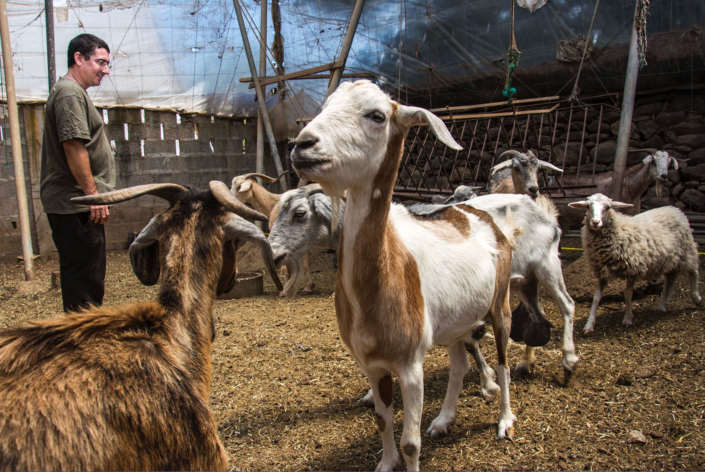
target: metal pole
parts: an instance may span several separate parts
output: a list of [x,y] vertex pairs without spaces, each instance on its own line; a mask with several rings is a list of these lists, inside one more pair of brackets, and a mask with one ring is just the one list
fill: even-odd
[[[266,54],[267,16],[267,0],[261,0],[261,17],[260,30],[261,36],[260,45],[259,68],[261,77],[266,76]],[[256,172],[264,175],[264,150],[265,132],[262,115],[258,113],[257,128],[256,159]],[[266,95],[266,86],[262,86],[262,95]],[[260,185],[262,184],[262,179],[258,177],[257,180]]]
[[55,50],[54,19],[53,0],[45,0],[45,9],[46,31],[47,55],[48,76],[49,92],[52,89],[56,81]]
[[10,38],[6,4],[6,0],[0,0],[0,40],[2,44],[2,51],[7,92],[7,101],[11,135],[13,161],[21,236],[25,273],[25,280],[31,281],[36,279],[33,269],[33,255],[25,180],[22,153],[18,111],[17,107]]
[[[234,5],[236,12],[243,43],[247,57],[249,66],[257,95],[260,116],[261,116],[264,123],[265,129],[271,149],[276,170],[278,175],[283,172],[281,161],[278,152],[276,143],[266,107],[265,98],[260,85],[259,79],[250,46],[239,2],[239,0],[233,0]],[[280,185],[284,191],[288,190],[288,186],[284,180],[280,180]]]
[[342,66],[333,70],[330,81],[327,96],[330,96],[335,90],[339,84],[341,78],[344,71],[345,65],[355,34],[358,23],[361,15],[365,0],[357,0],[347,29],[345,38],[341,48],[341,52],[337,62],[342,62]]
[[620,201],[621,197],[623,184],[623,179],[626,167],[628,147],[632,128],[632,119],[638,73],[638,62],[637,35],[635,24],[636,14],[638,10],[639,0],[636,3],[635,14],[632,26],[632,33],[629,50],[627,69],[624,88],[623,99],[619,131],[617,142],[613,173],[613,177],[610,197],[614,200]]

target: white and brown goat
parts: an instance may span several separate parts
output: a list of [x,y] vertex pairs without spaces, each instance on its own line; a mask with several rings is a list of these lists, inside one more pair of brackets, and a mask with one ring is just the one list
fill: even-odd
[[[281,194],[275,194],[266,190],[263,186],[258,183],[256,179],[259,178],[270,184],[276,182],[284,176],[286,172],[283,172],[276,179],[263,174],[251,173],[234,177],[231,186],[231,192],[240,202],[251,205],[255,210],[269,217],[269,230],[271,230],[275,222],[278,217]],[[310,267],[310,255],[307,253],[302,256],[301,260],[304,270],[307,275],[307,283],[301,294],[310,294],[315,286]],[[280,295],[291,297],[295,294],[287,292]]]
[[427,110],[397,104],[370,81],[344,82],[327,100],[321,112],[299,134],[291,158],[299,177],[319,182],[329,195],[339,198],[347,189],[347,201],[344,213],[335,294],[336,315],[341,336],[372,386],[377,419],[383,442],[383,455],[376,470],[392,470],[399,460],[393,434],[392,374],[398,378],[404,403],[404,426],[401,441],[401,450],[409,470],[417,470],[421,447],[420,431],[423,401],[423,363],[426,352],[434,344],[446,346],[450,357],[451,373],[443,411],[432,425],[451,422],[455,405],[469,366],[465,347],[488,314],[493,327],[498,355],[498,379],[501,391],[501,406],[498,429],[499,438],[512,437],[514,418],[510,408],[507,348],[510,327],[509,284],[511,265],[511,244],[488,213],[462,204],[444,207],[429,215],[414,215],[403,206],[392,203],[392,192],[401,158],[404,138],[411,125],[428,125],[440,140],[453,149],[460,149],[441,120]]
[[149,184],[104,194],[72,199],[83,204],[113,204],[143,195],[154,195],[170,201],[170,207],[153,218],[130,246],[130,257],[135,275],[147,286],[162,281],[157,300],[114,308],[90,308],[47,321],[34,322],[0,332],[0,470],[227,470],[227,456],[218,436],[217,426],[208,406],[211,377],[211,344],[215,333],[212,309],[216,295],[230,290],[235,282],[237,248],[249,240],[259,246],[271,275],[280,289],[268,241],[258,227],[242,218],[266,221],[265,216],[248,208],[231,196],[225,183],[213,181],[208,192],[172,184]]

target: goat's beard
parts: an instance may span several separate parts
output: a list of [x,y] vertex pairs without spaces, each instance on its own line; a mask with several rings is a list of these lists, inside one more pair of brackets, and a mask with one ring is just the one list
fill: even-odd
[[284,265],[289,273],[289,276],[280,295],[290,299],[295,295],[297,285],[302,273],[302,264],[300,258],[293,260],[288,256],[284,264]]
[[660,198],[662,197],[663,187],[663,183],[662,185],[661,181],[657,180],[656,183],[655,192],[657,197]]

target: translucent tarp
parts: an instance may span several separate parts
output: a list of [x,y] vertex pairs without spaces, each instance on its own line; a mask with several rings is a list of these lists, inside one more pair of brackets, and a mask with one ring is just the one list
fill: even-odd
[[[166,108],[219,115],[251,116],[256,113],[255,92],[238,79],[251,76],[231,0],[161,0],[89,1],[55,0],[55,43],[58,75],[66,73],[66,49],[70,38],[85,31],[106,39],[112,50],[111,75],[101,86],[88,90],[97,104]],[[348,72],[370,72],[389,93],[407,103],[428,107],[474,104],[501,100],[506,74],[506,53],[510,41],[511,0],[453,0],[401,1],[367,0],[347,64]],[[515,8],[516,43],[523,54],[513,79],[518,99],[570,93],[579,64],[560,62],[556,59],[556,43],[587,34],[595,5],[595,0],[552,0],[534,12]],[[647,28],[649,37],[648,64],[640,71],[639,88],[687,86],[705,81],[705,2],[701,0],[673,0],[652,3]],[[284,0],[280,1],[285,71],[292,72],[336,61],[355,0]],[[601,0],[589,39],[594,46],[591,58],[584,66],[579,85],[583,94],[621,92],[635,0]],[[8,6],[18,100],[22,101],[47,99],[47,71],[43,0],[9,1]],[[312,103],[323,101],[327,87],[327,79],[294,80],[287,100],[302,89]],[[260,2],[243,0],[249,38],[257,65],[260,47],[254,27],[260,23]],[[275,34],[269,13],[267,40],[270,48]],[[282,96],[268,86],[269,107]],[[292,104],[295,114],[307,115],[311,110],[299,110],[295,99]],[[275,75],[270,65],[267,75]]]

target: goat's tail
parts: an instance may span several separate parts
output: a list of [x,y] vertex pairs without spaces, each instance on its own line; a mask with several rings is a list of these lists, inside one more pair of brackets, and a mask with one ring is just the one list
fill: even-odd
[[523,234],[524,230],[518,223],[510,207],[507,207],[507,213],[502,228],[501,228],[510,245],[513,250],[517,248],[516,238],[520,235]]
[[543,195],[539,195],[535,200],[538,205],[544,212],[548,216],[550,220],[556,224],[558,224],[558,220],[559,212],[557,208],[553,202],[549,197]]

